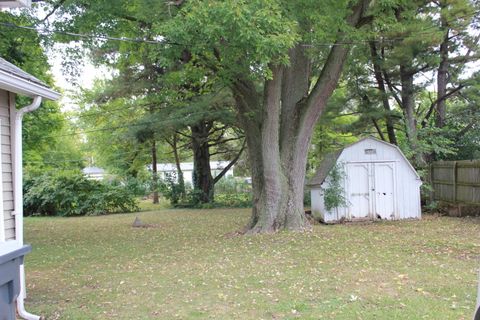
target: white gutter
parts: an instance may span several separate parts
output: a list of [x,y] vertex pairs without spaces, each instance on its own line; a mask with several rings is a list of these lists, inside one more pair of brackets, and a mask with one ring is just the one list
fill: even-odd
[[19,94],[27,95],[33,98],[37,96],[41,96],[47,99],[52,100],[56,100],[60,97],[59,93],[54,91],[49,88],[37,83],[31,81],[10,73],[0,70],[0,88],[9,91]]
[[[35,96],[32,104],[16,111],[15,115],[14,146],[14,201],[15,223],[15,238],[21,247],[23,245],[23,162],[22,131],[22,120],[25,113],[31,112],[39,108],[42,100],[42,96]],[[41,317],[30,313],[25,310],[24,301],[26,295],[25,272],[23,263],[20,267],[20,292],[16,302],[17,302],[17,311],[20,317],[26,320],[40,320]]]

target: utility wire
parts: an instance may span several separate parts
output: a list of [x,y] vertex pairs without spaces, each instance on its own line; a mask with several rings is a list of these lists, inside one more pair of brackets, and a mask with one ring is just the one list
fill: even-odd
[[138,38],[120,37],[115,37],[98,35],[94,35],[82,34],[64,31],[43,29],[29,26],[22,26],[11,23],[1,22],[0,25],[12,28],[16,28],[34,31],[42,35],[47,35],[58,34],[87,39],[102,40],[108,40],[128,42],[137,43],[160,44],[164,44],[181,45],[173,42],[164,41],[150,40]]
[[[89,158],[81,157],[83,158],[75,159],[64,159],[57,161],[52,161],[32,160],[25,160],[25,163],[35,163],[54,164],[60,163],[75,162],[79,162],[88,161],[91,159]],[[134,150],[136,151],[123,152],[113,154],[116,156],[122,156],[139,153],[141,152],[141,150]],[[56,154],[68,154],[66,153],[53,153]],[[144,150],[142,151],[147,151],[148,150]]]
[[142,108],[142,106],[134,105],[130,105],[132,106],[125,106],[120,108],[112,109],[101,111],[90,112],[86,111],[85,113],[81,113],[76,115],[69,115],[65,117],[65,119],[70,120],[72,120],[80,118],[86,118],[100,115],[111,114],[115,114],[120,112],[123,111],[134,108]]
[[[182,118],[178,117],[171,117],[166,119],[162,121],[146,121],[134,124],[123,125],[110,127],[106,128],[102,128],[80,131],[72,133],[57,135],[49,135],[43,137],[47,138],[51,138],[71,136],[103,131],[112,131],[125,128],[143,126],[151,124],[158,124],[158,125],[170,123],[170,122],[175,120],[184,119],[188,117],[198,115],[202,115],[206,113],[206,111],[199,112],[195,112],[186,114]],[[208,112],[209,116],[223,113],[224,111],[220,111]]]
[[[87,39],[104,40],[118,41],[125,42],[137,43],[158,44],[164,45],[166,44],[180,46],[185,46],[187,45],[175,42],[166,41],[148,40],[139,38],[117,37],[95,35],[81,34],[77,33],[54,30],[41,29],[36,27],[22,26],[11,23],[5,23],[1,22],[0,25],[11,28],[16,28],[34,31],[41,35],[47,35],[58,34]],[[383,38],[381,39],[365,40],[355,41],[333,42],[317,43],[313,45],[307,44],[303,44],[301,45],[307,47],[328,46],[353,45],[365,45],[371,42],[391,42],[403,40],[405,38]],[[434,34],[438,32],[422,33],[415,33],[418,34]]]
[[[22,29],[34,31],[41,35],[48,35],[57,34],[86,39],[117,41],[135,43],[143,43],[159,45],[165,45],[188,46],[185,44],[164,40],[151,40],[139,38],[119,37],[115,37],[103,35],[82,34],[78,33],[64,31],[44,29],[30,26],[22,26],[12,23],[0,22],[0,25],[5,27]],[[328,42],[312,44],[304,44],[302,45],[308,47],[325,46],[354,45],[365,45],[371,42],[392,42],[404,40],[404,37],[399,37],[395,38],[388,38],[364,40],[337,42]],[[424,32],[420,31],[413,34],[417,35],[432,35],[442,31],[440,29],[434,32]],[[457,17],[455,18],[458,19],[466,18],[480,13],[480,11],[476,11],[469,15]],[[423,29],[425,30],[439,28],[439,26],[433,26]]]

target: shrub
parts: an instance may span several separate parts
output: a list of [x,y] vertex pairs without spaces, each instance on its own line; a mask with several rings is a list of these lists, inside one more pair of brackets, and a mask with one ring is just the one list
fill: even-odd
[[158,184],[158,190],[164,197],[170,201],[171,205],[175,206],[185,198],[186,194],[186,189],[185,184],[181,184],[177,182],[177,178],[176,173],[170,173],[172,174],[167,174],[164,180],[159,179]]
[[24,210],[26,215],[67,216],[97,215],[120,212],[130,212],[138,210],[138,206],[134,195],[121,185],[114,185],[98,181],[86,179],[80,172],[73,174],[47,174],[32,178],[26,180],[24,186]]
[[329,174],[328,179],[329,184],[324,190],[324,203],[325,207],[328,211],[339,207],[343,207],[347,205],[347,201],[344,195],[344,189],[342,185],[345,174],[341,165],[337,165],[333,167]]
[[143,178],[128,176],[118,181],[116,181],[116,184],[123,186],[131,193],[138,197],[139,196],[144,196],[148,194],[150,190],[150,185],[151,181],[144,178]]
[[311,194],[309,189],[305,188],[304,193],[304,201],[303,199],[304,206],[309,207],[311,206]]
[[237,207],[242,208],[251,207],[252,205],[252,197],[251,193],[239,193],[237,194],[219,194],[215,195],[215,204],[220,207]]
[[215,194],[228,194],[247,193],[251,193],[251,183],[247,183],[246,178],[235,177],[231,176],[225,176],[221,179],[215,185]]
[[214,186],[214,201],[209,203],[202,203],[200,200],[203,194],[201,190],[192,189],[187,183],[183,186],[178,183],[175,173],[166,175],[165,179],[159,181],[159,190],[164,197],[169,200],[171,205],[178,208],[206,208],[229,207],[249,207],[252,205],[251,186],[249,183],[245,182],[244,178],[224,177]]

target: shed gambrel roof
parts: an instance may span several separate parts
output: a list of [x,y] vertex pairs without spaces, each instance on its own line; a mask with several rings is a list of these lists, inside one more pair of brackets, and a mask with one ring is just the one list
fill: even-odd
[[416,171],[400,149],[395,145],[371,136],[368,136],[346,146],[333,152],[326,155],[320,164],[314,176],[307,182],[306,186],[311,187],[316,186],[320,186],[325,180],[330,172],[337,162],[338,159],[344,150],[352,146],[360,143],[366,140],[373,140],[387,145],[397,150],[409,166],[413,173],[416,175],[417,179],[420,179],[420,177]]
[[320,186],[325,180],[331,170],[332,170],[336,163],[339,157],[343,150],[343,148],[336,151],[329,153],[328,154],[324,156],[324,158],[317,169],[317,170],[314,176],[307,182],[307,186]]

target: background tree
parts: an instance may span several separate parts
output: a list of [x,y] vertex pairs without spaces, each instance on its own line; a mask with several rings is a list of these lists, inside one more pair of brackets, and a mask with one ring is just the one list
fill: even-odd
[[[474,29],[477,12],[474,3],[467,1],[429,1],[427,2],[411,2],[393,7],[392,21],[382,24],[372,24],[374,38],[369,42],[369,46],[356,46],[355,51],[355,61],[349,66],[346,78],[358,111],[362,114],[357,125],[372,125],[378,137],[400,145],[405,152],[410,155],[418,168],[424,168],[428,160],[445,158],[454,152],[454,126],[447,124],[445,113],[448,105],[453,108],[456,104],[448,101],[457,101],[463,91],[475,83],[474,76],[464,77],[465,63],[475,58],[478,47]],[[463,127],[467,130],[471,127],[467,124]]]
[[[135,75],[149,71],[148,83],[139,87],[151,89],[134,95],[137,102],[167,91],[165,80],[171,76],[179,93],[163,95],[162,100],[173,113],[185,109],[186,114],[220,88],[228,88],[234,99],[235,125],[244,131],[249,154],[253,185],[253,215],[247,227],[248,232],[272,232],[280,229],[305,230],[308,225],[303,213],[303,189],[308,152],[313,134],[341,77],[344,66],[349,65],[343,82],[348,88],[347,99],[356,99],[345,107],[358,115],[347,132],[364,134],[370,132],[399,145],[410,155],[418,167],[424,167],[427,160],[450,151],[453,137],[447,123],[448,108],[466,105],[457,99],[470,82],[460,77],[464,63],[476,56],[476,36],[471,37],[472,16],[475,20],[475,3],[461,0],[455,1],[326,1],[321,7],[309,1],[285,1],[281,0],[228,2],[215,0],[200,1],[196,0],[164,3],[144,0],[120,1],[114,9],[105,0],[92,3],[88,1],[65,1],[55,7],[63,16],[53,24],[60,31],[94,34],[96,37],[84,37],[84,44],[98,56],[98,61]],[[206,118],[185,125],[202,137],[202,129],[215,127],[209,121],[212,110],[205,107]],[[436,79],[438,93],[433,96],[428,88],[433,74]],[[348,65],[349,52],[353,46],[355,53],[353,63]],[[455,124],[468,131],[475,125]],[[186,130],[175,130],[179,134],[186,134]],[[422,79],[430,74],[428,81]]]
[[[210,65],[217,69],[234,94],[239,122],[245,133],[252,168],[254,206],[251,220],[247,228],[251,232],[270,232],[285,228],[293,230],[303,230],[309,227],[303,213],[303,188],[308,148],[314,127],[336,85],[349,50],[348,45],[342,45],[348,35],[355,33],[354,29],[362,24],[368,5],[368,1],[361,1],[351,7],[345,2],[330,2],[321,7],[302,1],[293,3],[285,3],[278,1],[254,1],[247,3],[239,3],[212,1],[204,2],[190,1],[186,5],[167,28],[167,39],[176,43],[187,43],[193,53],[206,58],[205,65]],[[318,43],[336,41],[336,45],[322,50],[307,50]]]
[[[210,170],[210,148],[220,149],[225,147],[224,143],[233,141],[236,130],[228,130],[232,125],[231,116],[226,116],[228,107],[219,111],[218,104],[221,99],[230,99],[225,94],[217,95],[212,88],[215,77],[198,72],[206,70],[202,65],[196,64],[197,60],[186,50],[179,56],[165,54],[166,45],[158,41],[158,27],[171,16],[171,7],[163,3],[154,5],[159,11],[145,10],[148,1],[137,1],[138,5],[133,7],[126,3],[121,3],[113,10],[103,1],[93,4],[86,2],[65,2],[60,6],[56,6],[51,9],[66,13],[70,17],[54,23],[58,30],[104,34],[110,37],[128,37],[142,40],[129,42],[115,41],[101,41],[87,40],[85,44],[92,51],[95,62],[106,64],[115,69],[118,73],[113,81],[117,87],[114,95],[134,99],[138,105],[142,105],[148,108],[149,112],[144,114],[136,125],[138,141],[144,143],[148,140],[151,144],[153,180],[156,181],[156,159],[155,149],[156,139],[161,136],[173,142],[169,137],[174,137],[177,133],[188,136],[193,153],[194,171],[194,187],[200,202],[213,202],[213,185],[223,176],[226,171],[213,178]],[[183,111],[183,118],[178,117],[177,121],[171,121],[179,107],[193,111]],[[206,103],[208,93],[216,99]],[[169,119],[169,124],[165,125],[165,119]],[[158,125],[154,125],[155,119],[159,121]],[[219,155],[219,150],[213,153]],[[98,12],[105,13],[98,16]],[[187,62],[191,63],[182,67]]]
[[[36,175],[51,170],[66,169],[64,170],[80,169],[85,162],[78,147],[77,138],[70,133],[69,126],[69,120],[61,110],[58,102],[44,101],[39,109],[34,112],[26,115],[24,119],[23,131],[24,157],[25,173]],[[0,18],[3,24],[0,28],[0,56],[10,62],[30,73],[50,86],[54,87],[53,79],[50,73],[50,66],[42,45],[48,44],[36,31],[13,28],[8,25],[31,25],[37,23],[37,19],[22,11],[14,14],[9,11],[1,11]],[[17,94],[16,102],[18,109],[30,103],[30,99]]]

